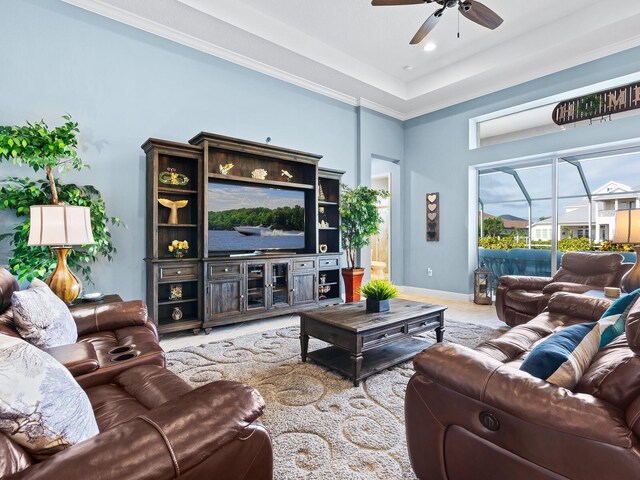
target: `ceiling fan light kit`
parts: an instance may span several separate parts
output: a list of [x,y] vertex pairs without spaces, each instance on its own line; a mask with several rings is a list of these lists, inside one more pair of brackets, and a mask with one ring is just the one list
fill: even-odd
[[372,0],[372,6],[390,6],[413,5],[434,3],[440,6],[424,23],[416,33],[410,42],[413,45],[418,44],[435,28],[447,9],[458,7],[458,11],[466,18],[486,28],[493,30],[500,26],[504,20],[501,17],[488,7],[478,1],[472,0]]

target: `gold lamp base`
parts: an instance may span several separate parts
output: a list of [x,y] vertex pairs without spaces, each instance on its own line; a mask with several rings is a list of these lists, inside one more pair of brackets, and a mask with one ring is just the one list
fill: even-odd
[[69,268],[67,262],[67,255],[71,248],[63,247],[51,247],[51,250],[55,252],[57,256],[57,265],[55,271],[44,281],[56,295],[66,303],[70,304],[79,296],[81,289],[81,284],[79,280]]
[[625,275],[622,279],[622,286],[625,292],[630,293],[640,288],[640,245],[636,245],[633,247],[636,254],[636,262],[631,270],[625,274]]

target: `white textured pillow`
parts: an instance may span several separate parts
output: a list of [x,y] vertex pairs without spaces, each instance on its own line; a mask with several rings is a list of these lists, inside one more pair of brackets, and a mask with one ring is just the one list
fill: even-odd
[[87,396],[66,368],[45,352],[19,338],[0,334],[0,430],[21,445],[38,458],[53,454],[99,433],[92,407]]
[[64,302],[54,294],[46,284],[38,279],[34,279],[26,290],[13,292],[12,297],[12,305],[14,316],[14,322],[21,337],[37,347],[42,348],[48,348],[75,343],[77,339],[77,328],[68,308]]

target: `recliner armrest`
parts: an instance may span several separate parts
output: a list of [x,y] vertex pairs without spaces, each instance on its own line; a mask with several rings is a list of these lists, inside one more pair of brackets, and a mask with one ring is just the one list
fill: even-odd
[[73,344],[58,346],[45,349],[45,351],[66,367],[74,377],[86,374],[94,371],[98,369],[100,365],[93,344],[86,342],[82,342]]
[[550,277],[520,276],[512,275],[500,276],[499,280],[501,285],[505,285],[510,288],[516,289],[533,290],[541,290],[554,279]]
[[135,300],[93,306],[89,305],[75,308],[70,311],[76,323],[79,336],[102,331],[112,331],[121,328],[136,326],[145,326],[148,321],[147,307],[143,301]]
[[102,480],[139,479],[169,480],[184,474],[210,457],[219,449],[236,438],[242,431],[262,414],[265,402],[256,390],[246,385],[229,381],[218,381],[198,388],[172,400],[142,415],[56,454],[51,457],[16,474],[11,479],[47,480],[54,478],[90,478],[98,475]]
[[581,294],[591,290],[603,290],[602,287],[595,286],[568,282],[552,282],[543,288],[543,293],[548,294],[552,294],[558,292],[565,292],[570,293]]
[[624,412],[610,404],[589,395],[577,394],[532,376],[525,372],[505,365],[480,352],[455,344],[436,344],[414,357],[414,366],[417,373],[447,388],[533,424],[587,439],[629,449],[633,444],[631,431],[627,425]]

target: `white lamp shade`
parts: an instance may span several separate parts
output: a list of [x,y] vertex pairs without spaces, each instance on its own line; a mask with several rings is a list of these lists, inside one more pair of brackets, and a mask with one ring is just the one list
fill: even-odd
[[613,243],[630,244],[640,244],[640,209],[630,209],[628,210],[620,210],[616,211],[615,224],[615,233]]
[[42,205],[30,207],[30,228],[28,245],[37,246],[85,245],[94,243],[94,239],[92,234],[89,207],[62,205]]

